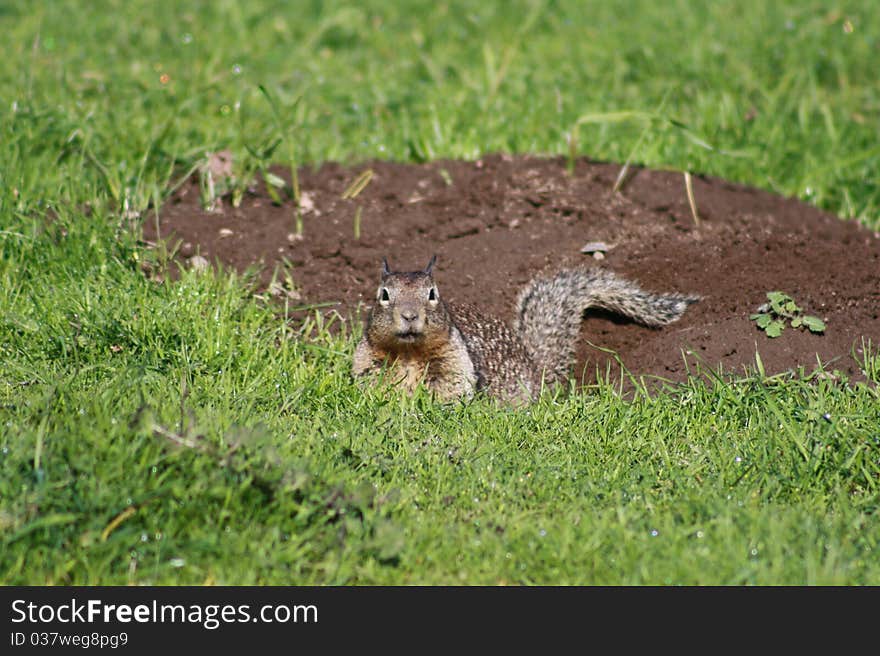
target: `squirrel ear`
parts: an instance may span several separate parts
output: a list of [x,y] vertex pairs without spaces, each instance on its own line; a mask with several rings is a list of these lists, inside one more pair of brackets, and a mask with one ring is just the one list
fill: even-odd
[[429,275],[432,274],[433,267],[436,262],[437,258],[437,254],[434,254],[428,264],[424,270],[424,273]]
[[381,274],[383,279],[392,273],[391,272],[391,271],[388,264],[387,259],[383,257],[382,262],[382,270]]

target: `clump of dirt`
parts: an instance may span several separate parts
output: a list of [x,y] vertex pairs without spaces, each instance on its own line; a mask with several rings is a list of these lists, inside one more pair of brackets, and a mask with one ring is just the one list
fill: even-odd
[[[439,161],[419,165],[374,161],[348,167],[332,163],[300,170],[302,235],[297,235],[293,201],[273,204],[262,181],[253,186],[234,209],[227,198],[210,212],[201,207],[198,179],[188,181],[163,205],[158,221],[144,221],[144,239],[154,243],[160,239],[177,245],[181,260],[197,255],[241,270],[259,263],[264,284],[268,284],[277,265],[283,265],[297,287],[291,292],[299,304],[330,302],[343,317],[355,317],[358,306],[372,304],[383,256],[398,270],[423,268],[433,253],[439,255],[435,275],[445,298],[477,304],[489,313],[509,319],[518,289],[539,271],[586,263],[611,268],[653,291],[675,291],[702,296],[681,321],[663,329],[650,329],[604,312],[590,312],[583,323],[576,374],[593,381],[596,371],[618,371],[612,351],[634,375],[682,381],[687,375],[686,360],[737,373],[754,367],[757,351],[768,374],[823,363],[857,380],[862,378],[858,364],[863,336],[880,344],[880,235],[790,198],[704,176],[692,179],[700,223],[694,221],[681,172],[635,169],[619,192],[611,192],[622,167],[580,159],[570,175],[562,158],[492,155],[476,161]],[[771,340],[749,318],[774,289],[790,294],[806,313],[822,318],[828,327],[823,335],[790,328]],[[372,171],[368,184],[354,198],[342,198],[357,176]],[[580,249],[590,242],[602,242],[607,249],[601,262]],[[272,171],[290,181],[283,168]]]

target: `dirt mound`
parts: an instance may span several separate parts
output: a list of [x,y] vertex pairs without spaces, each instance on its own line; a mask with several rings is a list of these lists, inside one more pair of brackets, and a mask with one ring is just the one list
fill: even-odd
[[[517,292],[537,271],[592,262],[638,280],[646,289],[700,294],[705,299],[690,308],[682,322],[656,331],[601,312],[592,312],[583,325],[577,373],[586,369],[587,381],[614,359],[602,349],[616,352],[632,374],[680,380],[687,375],[683,351],[713,367],[737,373],[754,366],[757,350],[768,374],[802,366],[810,370],[820,361],[860,380],[857,360],[863,336],[880,344],[880,235],[795,200],[713,178],[694,177],[693,186],[700,222],[694,224],[682,173],[634,169],[619,193],[611,193],[621,166],[580,160],[570,176],[563,159],[492,155],[475,162],[441,161],[419,165],[372,161],[350,168],[333,163],[301,171],[303,237],[296,238],[293,203],[273,204],[262,183],[256,184],[234,209],[227,198],[214,213],[202,209],[197,179],[185,183],[162,208],[158,228],[152,218],[144,223],[144,238],[182,244],[181,257],[195,252],[239,269],[261,262],[266,283],[277,265],[285,262],[302,303],[333,302],[343,316],[353,316],[356,306],[371,304],[383,256],[397,269],[419,269],[437,252],[436,278],[445,298],[482,305],[486,312],[509,318]],[[789,293],[807,313],[821,317],[828,327],[824,335],[790,328],[771,340],[748,319],[772,289]],[[601,264],[580,250],[587,242],[604,242],[609,248]],[[370,182],[353,198],[342,198],[358,175],[372,170]],[[273,171],[289,180],[282,168]]]

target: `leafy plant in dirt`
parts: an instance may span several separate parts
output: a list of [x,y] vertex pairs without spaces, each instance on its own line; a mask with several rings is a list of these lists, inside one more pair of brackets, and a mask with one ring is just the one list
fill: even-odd
[[[208,211],[218,211],[221,198],[228,195],[232,206],[237,208],[240,204],[245,191],[252,182],[254,166],[235,167],[233,159],[233,153],[227,150],[216,152],[207,152],[205,156],[197,165],[201,205]],[[240,169],[237,173],[236,168]]]
[[[296,235],[303,235],[303,225],[300,207],[302,199],[298,176],[298,162],[295,155],[294,142],[290,120],[283,116],[279,103],[263,84],[259,84],[258,88],[271,107],[273,117],[280,135],[279,139],[283,142],[286,150],[286,159],[290,166],[291,178],[290,194],[295,204],[295,213]],[[264,177],[267,183],[267,191],[273,185],[282,188],[286,187],[283,179],[264,170]],[[295,109],[303,96],[298,96],[293,102],[290,109]],[[276,198],[274,191],[270,191],[274,202],[280,205],[280,199]]]
[[761,305],[758,309],[757,313],[750,315],[750,320],[755,320],[759,329],[764,330],[768,337],[773,338],[780,336],[785,327],[786,320],[790,321],[792,328],[807,328],[814,333],[824,333],[825,325],[823,321],[817,317],[803,314],[801,309],[789,295],[779,291],[767,292],[768,302]]

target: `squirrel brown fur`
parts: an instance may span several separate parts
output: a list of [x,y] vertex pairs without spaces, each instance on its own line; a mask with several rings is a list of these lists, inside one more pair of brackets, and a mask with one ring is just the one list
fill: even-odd
[[606,269],[579,267],[533,278],[519,293],[514,321],[509,325],[471,305],[444,302],[433,277],[434,256],[423,271],[393,272],[384,259],[376,300],[368,315],[364,336],[354,350],[353,375],[377,377],[384,372],[392,382],[411,392],[421,383],[443,401],[472,397],[478,390],[505,402],[520,403],[536,399],[543,386],[565,381],[571,372],[583,313],[589,308],[600,308],[618,313],[647,326],[659,327],[677,320],[698,297],[674,293],[656,294],[643,291],[639,286]]

